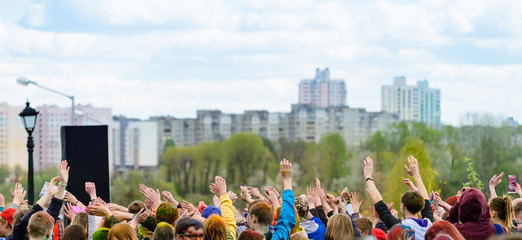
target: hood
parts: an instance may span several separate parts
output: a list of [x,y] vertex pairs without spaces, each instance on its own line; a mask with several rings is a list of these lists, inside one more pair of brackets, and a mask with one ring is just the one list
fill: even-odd
[[460,203],[458,211],[459,220],[461,223],[472,222],[490,222],[491,215],[487,200],[483,193],[479,190],[474,188],[470,188],[462,193],[460,200],[459,198]]
[[307,234],[308,233],[312,233],[318,230],[319,226],[317,223],[311,220],[305,222],[301,222],[301,227],[303,227]]

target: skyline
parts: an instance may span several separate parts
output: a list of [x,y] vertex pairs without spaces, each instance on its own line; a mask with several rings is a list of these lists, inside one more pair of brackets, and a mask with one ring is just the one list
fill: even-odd
[[522,45],[519,40],[522,34],[522,3],[517,1],[490,2],[486,1],[369,1],[362,3],[335,1],[202,1],[180,2],[155,0],[147,2],[110,0],[106,1],[20,1],[15,3],[0,0],[7,7],[0,9],[0,66],[1,102],[21,107],[28,97],[33,106],[56,104],[61,107],[70,107],[70,100],[32,86],[24,87],[16,84],[16,78],[22,75],[44,86],[75,96],[77,104],[92,104],[97,107],[112,107],[114,115],[143,118],[167,114],[177,117],[194,117],[197,109],[217,109],[229,113],[240,113],[246,110],[267,110],[271,112],[289,112],[291,104],[298,103],[298,84],[303,79],[313,78],[315,69],[329,67],[332,78],[345,80],[347,87],[347,106],[380,112],[381,86],[391,84],[395,76],[406,76],[408,85],[414,85],[417,80],[428,80],[431,88],[441,89],[442,123],[458,125],[462,116],[470,112],[484,112],[522,119],[522,98],[517,90],[522,88]]

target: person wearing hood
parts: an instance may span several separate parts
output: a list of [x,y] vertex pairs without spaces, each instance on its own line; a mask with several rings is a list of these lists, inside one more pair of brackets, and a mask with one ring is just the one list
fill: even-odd
[[491,222],[491,217],[487,199],[481,191],[475,188],[464,188],[458,201],[450,210],[449,215],[446,220],[453,224],[466,239],[471,239],[475,240],[482,239],[487,239],[492,235],[497,234],[494,226]]
[[[396,224],[400,224],[409,228],[414,232],[414,240],[423,240],[426,232],[434,221],[433,214],[428,195],[419,172],[418,161],[412,156],[408,157],[409,166],[404,166],[409,175],[413,177],[417,186],[418,191],[409,191],[403,194],[401,198],[401,203],[400,210],[405,219],[401,221],[401,220],[393,216],[387,206],[383,201],[382,197],[372,177],[373,171],[373,160],[369,157],[366,158],[364,162],[364,175],[367,186],[367,190],[369,194],[380,219],[381,219],[389,230]],[[418,219],[416,214],[421,213],[423,219]]]
[[309,203],[305,202],[300,196],[295,199],[295,207],[297,211],[300,225],[304,230],[307,234],[309,239],[318,240],[324,240],[325,238],[326,228],[320,219],[309,215]]

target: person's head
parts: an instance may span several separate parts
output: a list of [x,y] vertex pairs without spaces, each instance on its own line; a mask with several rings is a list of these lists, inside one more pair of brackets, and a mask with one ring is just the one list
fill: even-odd
[[307,233],[304,231],[299,231],[301,232],[297,232],[290,235],[289,240],[307,240],[309,239]]
[[48,213],[41,211],[39,211],[32,215],[29,220],[27,229],[28,231],[28,235],[29,235],[31,239],[41,239],[47,237],[49,237],[54,226],[54,219]]
[[205,237],[205,239],[220,240],[225,240],[227,232],[225,223],[222,217],[221,217],[217,215],[212,215],[208,218],[207,218],[204,224],[203,234]]
[[146,208],[146,206],[144,202],[136,200],[136,201],[131,202],[128,206],[128,212],[133,214],[137,214],[140,210]]
[[415,236],[415,232],[408,226],[403,225],[399,224],[395,224],[388,232],[386,238],[388,240],[413,240]]
[[406,212],[408,212],[413,215],[416,214],[421,211],[424,207],[425,200],[424,199],[417,191],[408,191],[402,195],[401,200],[401,208],[400,206],[401,214],[404,216]]
[[238,240],[264,240],[265,238],[265,236],[261,233],[248,229],[244,231],[239,235]]
[[108,234],[110,230],[109,228],[100,228],[94,232],[92,236],[92,240],[108,240]]
[[425,235],[425,239],[428,240],[435,239],[435,237],[439,235],[444,234],[451,236],[453,239],[458,240],[464,240],[464,238],[457,229],[454,225],[447,221],[437,221],[426,231]]
[[265,202],[258,202],[250,207],[249,210],[248,219],[247,217],[248,224],[251,228],[255,225],[259,225],[266,226],[272,223],[273,217],[272,208]]
[[16,209],[11,208],[7,208],[0,212],[0,237],[4,237],[8,236],[11,232],[13,227],[12,222],[13,224],[13,216],[15,215],[16,211]]
[[350,240],[354,238],[354,232],[351,220],[349,216],[344,214],[334,214],[328,221],[325,237],[325,240]]
[[519,223],[522,224],[522,201],[519,201],[515,203],[515,201],[513,201],[513,205],[514,215],[515,220]]
[[190,240],[192,236],[200,236],[200,239],[204,238],[203,237],[203,229],[204,227],[202,223],[194,219],[188,217],[184,217],[179,219],[176,223],[175,228],[176,239],[179,240]]
[[138,240],[138,239],[135,232],[129,224],[125,223],[121,223],[114,225],[110,230],[108,234],[108,240]]
[[514,214],[513,207],[511,202],[511,198],[507,196],[503,196],[505,197],[498,197],[491,199],[489,204],[491,215],[494,219],[496,217],[502,221],[507,229],[511,229],[513,227],[512,220],[514,216]]
[[85,212],[79,212],[74,218],[72,222],[72,224],[78,224],[83,226],[86,233],[90,232],[89,231],[88,227],[89,225],[88,214]]
[[12,226],[16,226],[21,220],[29,210],[29,208],[25,206],[20,206],[19,208],[13,216],[13,219]]
[[202,211],[201,215],[203,218],[207,218],[212,215],[215,214],[219,216],[222,216],[221,210],[218,208],[214,206],[208,206]]
[[295,200],[295,207],[297,211],[300,223],[301,222],[305,222],[309,219],[308,218],[309,207],[307,203],[304,199],[300,197],[296,197]]
[[158,223],[162,222],[166,222],[172,225],[175,225],[175,223],[179,216],[179,212],[178,208],[171,203],[167,202],[162,202],[156,209],[156,222]]
[[373,228],[373,223],[367,218],[359,218],[353,220],[357,228],[360,232],[361,236],[364,236],[371,235]]
[[155,231],[154,229],[153,240],[173,240],[175,235],[175,230],[173,226],[172,225],[165,222],[160,222],[162,223],[157,224]]
[[66,227],[64,232],[61,238],[61,240],[87,240],[88,236],[88,233],[86,233],[84,228],[82,225],[78,224],[72,224],[67,227]]

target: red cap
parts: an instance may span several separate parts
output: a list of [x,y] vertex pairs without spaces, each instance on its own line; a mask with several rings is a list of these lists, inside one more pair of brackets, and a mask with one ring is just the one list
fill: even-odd
[[386,240],[386,235],[384,231],[378,228],[373,228],[372,233],[373,236],[378,240]]
[[0,214],[1,217],[5,220],[11,225],[12,225],[13,220],[13,216],[16,212],[17,210],[13,208],[5,208]]

